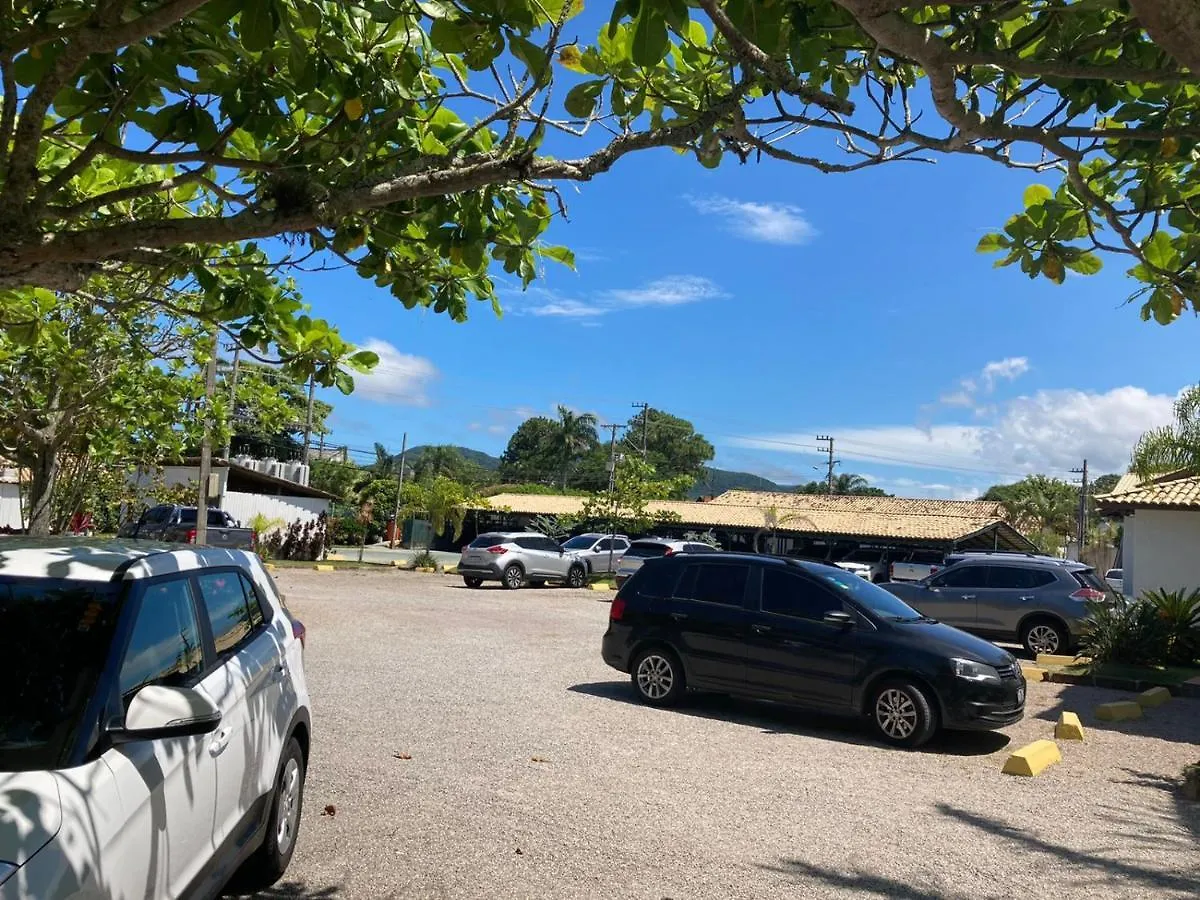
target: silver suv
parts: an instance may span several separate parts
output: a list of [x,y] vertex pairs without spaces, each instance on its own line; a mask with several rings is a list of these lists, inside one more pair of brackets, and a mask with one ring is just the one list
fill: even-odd
[[536,532],[499,532],[480,535],[463,549],[457,570],[468,587],[477,588],[485,581],[499,581],[506,589],[519,589],[527,584],[539,586],[549,581],[565,582],[568,587],[579,588],[586,583],[587,574],[584,562],[567,552],[553,539]]
[[572,537],[562,544],[562,548],[585,564],[588,574],[610,574],[616,571],[617,566],[630,545],[629,537],[617,534],[586,533]]
[[994,553],[960,553],[947,556],[947,567],[916,583],[891,582],[882,586],[924,614],[959,628],[995,640],[1020,642],[1031,655],[1065,653],[1076,645],[1088,613],[1087,602],[1112,599],[1112,592],[1091,567],[1077,562],[1030,554]]

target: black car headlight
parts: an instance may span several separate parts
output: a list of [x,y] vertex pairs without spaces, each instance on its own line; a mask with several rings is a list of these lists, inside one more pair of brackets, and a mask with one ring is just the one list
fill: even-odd
[[972,682],[1001,684],[1001,678],[997,670],[993,666],[962,658],[952,658],[950,661],[953,673],[957,677]]

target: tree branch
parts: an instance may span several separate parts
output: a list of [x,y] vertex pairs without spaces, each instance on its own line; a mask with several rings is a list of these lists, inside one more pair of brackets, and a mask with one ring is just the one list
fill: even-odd
[[1129,0],[1129,4],[1140,23],[1154,42],[1164,49],[1179,63],[1189,69],[1193,76],[1200,75],[1200,4],[1192,0]]

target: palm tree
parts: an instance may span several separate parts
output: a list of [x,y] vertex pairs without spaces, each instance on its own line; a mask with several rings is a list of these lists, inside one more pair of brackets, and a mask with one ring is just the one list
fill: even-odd
[[568,476],[573,463],[597,442],[597,417],[590,413],[576,413],[560,404],[557,408],[559,419],[554,424],[554,431],[552,435],[552,447],[560,469],[562,490],[566,490]]
[[396,459],[387,449],[382,443],[374,442],[375,461],[371,466],[372,470],[379,476],[385,476],[391,474],[395,469]]
[[1002,501],[1007,517],[1022,531],[1035,533],[1041,532],[1060,537],[1069,536],[1074,533],[1079,500],[1077,489],[1063,481],[1040,475],[1033,475],[1007,487]]
[[870,486],[866,478],[860,475],[851,473],[840,473],[835,478],[833,484],[833,493],[841,495],[858,493]]
[[1182,470],[1200,470],[1200,384],[1185,389],[1174,404],[1175,423],[1146,432],[1139,440],[1133,451],[1131,471],[1144,478]]
[[461,475],[465,462],[463,456],[455,447],[447,445],[438,445],[424,448],[413,467],[414,476],[417,481],[424,482],[439,476],[454,478]]

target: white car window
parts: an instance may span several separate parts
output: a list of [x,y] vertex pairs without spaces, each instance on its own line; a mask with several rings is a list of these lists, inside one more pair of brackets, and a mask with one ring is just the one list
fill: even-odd
[[137,689],[148,684],[185,685],[203,669],[203,652],[188,580],[184,578],[171,578],[147,584],[119,676],[119,687],[122,695],[127,701]]

